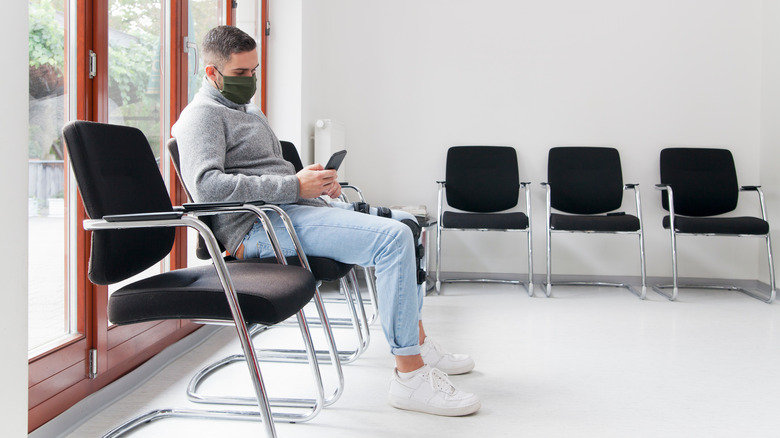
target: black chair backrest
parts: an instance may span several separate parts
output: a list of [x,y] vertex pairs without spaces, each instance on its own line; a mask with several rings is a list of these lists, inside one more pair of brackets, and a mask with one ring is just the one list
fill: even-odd
[[[107,215],[173,211],[167,190],[151,148],[144,134],[136,128],[83,121],[73,121],[63,126],[63,133],[70,160],[86,211],[90,218],[99,219]],[[109,284],[124,280],[145,270],[163,259],[173,248],[175,228],[103,230],[93,232],[88,277],[94,284]]]
[[551,205],[553,209],[572,214],[599,214],[618,209],[622,205],[623,191],[623,184],[621,163],[619,153],[615,148],[601,147],[553,147],[548,154],[548,182],[550,186]]
[[[168,139],[167,146],[170,156],[177,176],[188,198],[189,202],[195,202],[194,199],[185,184],[180,171],[180,156],[177,142],[175,138]],[[198,241],[195,252],[198,259],[205,260],[212,259],[202,235],[198,234]],[[211,216],[204,215],[198,218],[211,229],[212,226]],[[220,251],[223,252],[226,250],[222,243],[218,242]]]
[[303,169],[303,165],[301,159],[295,146],[292,142],[286,141],[280,141],[281,146],[282,150],[283,158],[293,164],[296,173]]
[[[661,183],[670,185],[673,191],[675,214],[690,216],[710,216],[731,212],[737,207],[739,191],[735,165],[731,152],[726,149],[698,148],[668,148],[661,151],[660,158],[660,175]],[[662,191],[662,204],[664,209],[669,210],[667,193]]]
[[173,162],[175,172],[178,178],[181,183],[189,202],[194,202],[193,197],[184,183],[180,170],[180,158],[178,146],[176,138],[170,138],[167,143],[166,146],[171,158],[172,164]]
[[517,155],[514,147],[498,146],[455,146],[449,148],[446,161],[446,183],[445,187],[447,204],[457,209],[469,212],[489,213],[501,211],[516,207],[518,200],[520,183],[519,179]]

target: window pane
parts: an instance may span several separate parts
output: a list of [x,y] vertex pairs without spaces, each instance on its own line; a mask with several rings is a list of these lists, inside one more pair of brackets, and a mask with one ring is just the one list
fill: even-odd
[[[167,133],[163,134],[166,101],[163,95],[164,46],[163,41],[163,9],[160,0],[109,0],[109,14],[108,95],[109,123],[135,127],[143,131],[159,164],[162,153],[163,139],[167,139]],[[144,272],[124,282],[115,284],[109,286],[109,293],[120,288],[125,284],[161,272],[161,265],[155,265]]]
[[[257,41],[258,47],[258,55],[260,54],[261,34],[265,27],[260,24],[262,0],[242,0],[238,5],[236,9],[236,21],[235,25],[251,36]],[[259,97],[261,93],[262,80],[259,80],[262,66],[258,68],[258,88],[253,101],[258,105],[260,105]]]
[[[190,0],[188,11],[188,37],[189,41],[196,44],[198,53],[200,53],[201,45],[204,36],[211,29],[219,25],[225,24],[225,17],[224,0]],[[205,74],[200,56],[193,56],[195,53],[195,49],[190,49],[188,58],[189,62],[188,81],[188,102],[192,100],[199,89]]]
[[[225,13],[224,0],[191,0],[188,9],[188,27],[189,41],[195,44],[197,48],[190,48],[188,54],[188,103],[192,100],[200,88],[204,75],[204,67],[200,55],[201,45],[203,38],[208,30],[224,23]],[[198,240],[198,232],[188,227],[187,232],[187,261],[189,266],[203,265],[211,262],[197,259],[195,252]]]
[[70,338],[75,332],[75,292],[66,286],[66,271],[68,267],[66,221],[68,195],[65,191],[65,179],[68,174],[64,166],[63,143],[61,133],[62,126],[69,117],[74,88],[68,82],[73,76],[67,69],[75,64],[68,61],[66,54],[75,52],[66,48],[68,2],[64,0],[30,0],[29,5],[29,116],[28,157],[29,177],[28,184],[29,306],[28,349],[31,356],[43,351],[46,347]]

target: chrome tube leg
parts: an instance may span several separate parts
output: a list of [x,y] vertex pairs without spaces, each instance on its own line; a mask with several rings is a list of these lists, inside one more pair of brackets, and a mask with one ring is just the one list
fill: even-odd
[[547,200],[546,223],[546,287],[545,292],[547,297],[551,297],[552,293],[551,270],[551,217],[551,198],[549,185],[547,185]]
[[273,418],[258,362],[249,334],[243,321],[238,321],[236,326],[244,354],[247,359],[246,361],[250,374],[257,398],[257,402],[266,434],[269,438],[274,438],[277,436],[274,423]]
[[646,285],[646,263],[645,256],[644,233],[644,225],[642,213],[640,194],[638,187],[634,187],[636,207],[640,226],[639,233],[640,268],[641,280],[641,288],[640,299],[645,299],[647,290]]
[[677,260],[676,237],[672,223],[670,227],[671,241],[673,277],[673,294],[668,298],[672,301],[676,300],[678,292],[678,277]]
[[347,276],[340,278],[339,282],[344,291],[353,326],[357,340],[356,353],[352,359],[348,360],[343,360],[346,358],[342,358],[343,361],[348,362],[357,357],[360,353],[361,347],[364,343],[363,333],[362,330],[358,315],[357,304],[355,299],[352,294],[351,287],[347,278]]
[[435,283],[435,287],[437,294],[440,294],[441,288],[440,272],[441,256],[441,250],[442,232],[441,225],[437,223],[436,248],[436,268]]
[[315,305],[319,315],[323,332],[326,338],[331,365],[335,368],[337,380],[336,390],[324,400],[324,406],[330,406],[338,400],[343,392],[344,386],[344,376],[343,371],[339,357],[334,335],[333,334],[322,298],[318,290],[314,297]]
[[373,272],[373,268],[369,267],[363,267],[363,271],[371,302],[372,312],[371,318],[369,319],[368,324],[371,325],[377,320],[378,316],[378,299],[375,280]]
[[530,297],[534,297],[533,270],[532,228],[532,217],[530,193],[530,186],[526,188],[526,210],[528,218],[527,240],[528,250],[528,283],[527,292]]
[[645,299],[647,290],[646,281],[646,265],[645,254],[644,237],[643,230],[640,229],[639,240],[639,246],[641,282],[641,292],[640,299]]
[[770,295],[768,303],[771,303],[776,297],[776,288],[774,267],[772,250],[771,245],[771,240],[769,232],[766,236],[767,253],[768,257],[768,263],[770,283]]
[[443,217],[443,191],[444,183],[440,182],[439,184],[438,199],[438,211],[436,229],[437,232],[436,237],[436,268],[435,289],[438,295],[441,293],[441,279],[440,275],[441,255],[442,231],[443,225],[442,221]]
[[[273,438],[277,436],[267,394],[260,369],[258,359],[244,318],[240,307],[236,291],[225,262],[222,258],[215,238],[202,222],[197,222],[194,226],[203,236],[210,254],[214,262],[214,267],[225,291],[229,307],[234,320],[234,324],[243,351],[246,358],[246,362],[255,391],[257,403],[267,437]],[[269,223],[267,216],[263,213],[258,215],[265,224]],[[276,240],[273,230],[269,236]],[[301,323],[305,325],[305,318]]]
[[311,372],[314,379],[317,392],[316,401],[309,415],[303,417],[298,421],[306,421],[316,416],[321,410],[325,404],[324,385],[318,361],[317,355],[303,309],[298,312],[297,317],[305,349],[307,354]]
[[361,354],[367,349],[370,342],[370,335],[369,324],[358,282],[354,269],[347,274],[349,282],[352,286],[352,289],[355,295],[359,319],[358,321],[362,329],[363,337],[363,341],[360,347],[360,352]]

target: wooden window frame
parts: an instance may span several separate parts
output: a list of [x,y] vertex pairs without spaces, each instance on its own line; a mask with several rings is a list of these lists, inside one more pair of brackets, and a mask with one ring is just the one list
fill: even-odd
[[[76,236],[71,236],[71,244],[77,245],[76,272],[79,334],[75,339],[29,360],[28,395],[28,431],[31,432],[63,412],[87,396],[102,388],[143,363],[167,347],[201,327],[188,321],[165,321],[131,325],[108,327],[106,308],[108,297],[108,287],[94,285],[87,279],[90,233],[77,226]],[[78,35],[76,41],[76,120],[108,121],[108,79],[106,74],[99,74],[93,79],[89,79],[87,57],[90,49],[97,54],[99,73],[108,71],[108,0],[77,0],[75,14]],[[187,82],[184,75],[188,62],[187,53],[182,50],[181,43],[187,29],[187,2],[172,0],[170,28],[171,64],[169,105],[172,125],[187,103]],[[187,266],[186,229],[178,229],[176,243],[170,257],[171,269]],[[266,110],[267,55],[267,37],[263,28],[261,39],[261,109]],[[171,201],[177,206],[186,201],[186,196],[169,162],[170,172]],[[90,379],[88,357],[90,349],[97,349],[97,375]],[[235,22],[235,3],[231,0],[225,0],[226,21],[229,25]],[[76,202],[76,221],[80,225],[86,217],[82,200],[78,197],[70,202]],[[261,20],[264,26],[268,19],[268,0],[262,0]],[[66,156],[64,165],[69,166]]]

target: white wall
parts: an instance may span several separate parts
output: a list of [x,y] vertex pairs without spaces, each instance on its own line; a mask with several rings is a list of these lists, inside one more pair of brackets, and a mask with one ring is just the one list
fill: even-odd
[[4,41],[19,41],[19,43],[5,44],[4,50],[6,87],[4,91],[5,96],[0,119],[0,130],[3,134],[3,158],[0,162],[0,187],[2,187],[3,215],[0,239],[5,249],[0,255],[0,276],[3,282],[3,316],[0,320],[0,349],[3,353],[0,381],[3,395],[0,399],[0,422],[3,436],[14,437],[27,436],[27,247],[26,184],[19,184],[20,181],[27,181],[27,145],[28,68],[27,37],[28,15],[27,2],[10,2],[4,5],[4,12],[0,16],[0,27]]
[[[776,248],[780,239],[777,229],[780,222],[780,174],[777,167],[780,162],[780,29],[780,0],[766,0],[764,4],[763,21],[763,59],[762,96],[761,160],[760,171],[761,178],[760,182],[765,194],[770,222],[774,224],[772,234]],[[761,278],[767,278],[768,269],[761,263]]]
[[301,15],[302,7],[301,0],[272,1],[270,11],[271,31],[268,41],[268,87],[267,94],[268,102],[267,115],[279,139],[290,141],[303,150],[301,156],[305,163],[310,159],[311,151],[307,148],[302,148],[308,135],[302,125],[301,109],[302,105],[301,95],[302,53],[302,30]]
[[[425,204],[435,213],[437,179],[443,178],[446,149],[455,144],[508,144],[518,149],[522,178],[533,182],[536,273],[544,270],[544,192],[538,183],[546,179],[546,153],[555,145],[614,145],[622,153],[625,181],[641,183],[646,224],[649,275],[671,275],[668,236],[661,228],[660,196],[652,187],[658,180],[658,154],[663,147],[680,145],[729,147],[734,153],[742,184],[761,184],[759,155],[762,150],[762,84],[763,9],[763,0],[673,0],[639,1],[610,0],[541,2],[528,0],[443,0],[379,2],[356,0],[301,0],[302,61],[300,91],[302,141],[306,142],[316,118],[332,118],[346,125],[351,182],[361,186],[374,205]],[[559,236],[554,245],[554,272],[572,274],[638,275],[635,240],[625,236]],[[706,242],[680,242],[681,269],[684,276],[756,278],[763,263],[758,240],[710,239]],[[445,270],[507,272],[525,269],[521,237],[514,246],[505,239],[482,234],[466,238],[452,237],[445,247]],[[749,212],[756,206],[744,201],[738,211]],[[270,111],[273,123],[281,123],[280,116]],[[281,8],[284,2],[274,2],[272,10]]]

